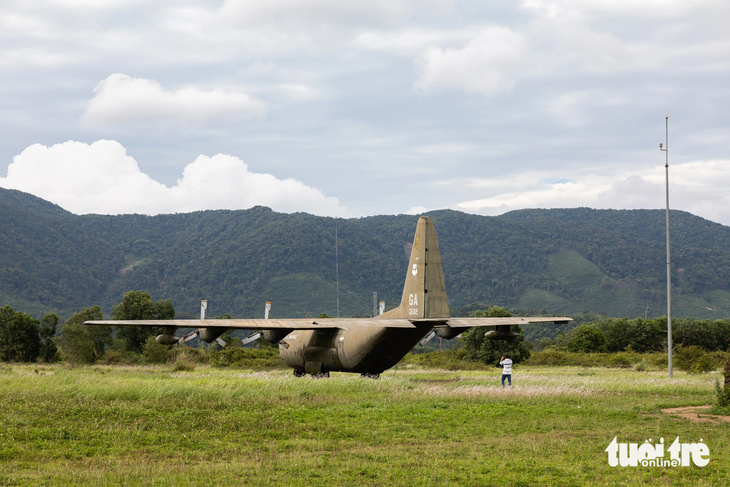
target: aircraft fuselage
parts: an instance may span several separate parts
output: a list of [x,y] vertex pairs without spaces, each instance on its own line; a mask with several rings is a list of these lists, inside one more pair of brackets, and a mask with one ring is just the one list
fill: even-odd
[[330,330],[298,330],[287,335],[279,346],[281,357],[285,363],[296,370],[312,374],[319,374],[334,371],[377,374],[393,366],[415,346],[431,328],[432,324],[424,324],[414,328],[358,327]]

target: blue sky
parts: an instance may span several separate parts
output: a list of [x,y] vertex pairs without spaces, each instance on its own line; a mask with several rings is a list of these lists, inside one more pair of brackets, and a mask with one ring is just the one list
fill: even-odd
[[529,1],[517,2],[437,0],[284,0],[246,1],[32,0],[0,4],[0,186],[30,192],[76,213],[166,213],[266,205],[278,211],[344,216],[403,213],[448,208],[488,215],[530,207],[664,208],[664,157],[657,145],[664,140],[664,116],[669,115],[672,207],[730,225],[730,28],[730,3],[723,1]]

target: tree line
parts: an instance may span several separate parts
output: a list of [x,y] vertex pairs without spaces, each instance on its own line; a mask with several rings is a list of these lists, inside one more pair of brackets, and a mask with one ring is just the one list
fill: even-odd
[[[124,361],[139,362],[145,358],[153,362],[165,361],[171,347],[158,344],[154,337],[164,331],[159,327],[117,327],[115,332],[111,326],[83,326],[84,321],[104,320],[101,306],[95,305],[75,313],[62,323],[56,314],[48,313],[40,321],[7,305],[0,309],[0,360],[8,362],[55,362],[61,360],[81,364],[102,361],[109,363]],[[651,319],[603,318],[583,324],[566,333],[559,333],[555,339],[541,338],[526,343],[523,330],[517,325],[511,327],[518,337],[504,341],[493,341],[484,337],[485,328],[473,328],[465,332],[457,345],[459,358],[491,364],[496,363],[502,355],[509,354],[515,363],[527,360],[533,352],[552,348],[580,353],[657,352],[667,350],[667,317]],[[687,318],[673,320],[673,343],[675,348],[694,348],[708,352],[727,351],[730,347],[730,319],[712,320],[697,320]],[[150,295],[142,291],[129,291],[124,294],[121,301],[112,307],[111,320],[132,320],[175,319],[175,308],[169,299],[153,301]],[[491,307],[485,310],[475,310],[469,314],[474,317],[510,317],[511,313],[502,307]]]
[[[100,306],[95,305],[73,314],[61,325],[60,333],[57,333],[60,319],[55,313],[46,314],[40,322],[25,313],[14,310],[7,305],[0,309],[0,360],[8,362],[39,362],[50,363],[62,360],[80,364],[96,362],[111,355],[118,357],[159,353],[159,347],[154,338],[163,331],[157,327],[118,327],[115,333],[111,326],[83,326],[84,321],[104,320]],[[112,307],[111,320],[130,320],[175,319],[175,310],[170,300],[153,301],[149,294],[141,291],[131,291],[124,294],[121,302]]]
[[[596,353],[632,351],[641,353],[663,351],[667,350],[668,323],[666,316],[654,319],[628,318],[615,319],[605,318],[601,320],[581,325],[569,332],[561,334],[554,340],[546,339],[536,340],[535,345],[539,348],[546,348],[550,346],[562,347],[572,352]],[[730,320],[724,319],[714,321],[687,318],[672,320],[673,347],[697,347],[707,352],[718,351],[727,351],[730,346]]]

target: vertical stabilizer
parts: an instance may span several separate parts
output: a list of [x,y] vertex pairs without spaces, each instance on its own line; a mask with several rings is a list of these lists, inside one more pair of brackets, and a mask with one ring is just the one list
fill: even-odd
[[383,318],[400,318],[413,319],[446,318],[450,317],[449,309],[437,237],[432,220],[428,217],[423,216],[419,218],[414,239],[401,302],[399,307],[387,313],[379,315]]

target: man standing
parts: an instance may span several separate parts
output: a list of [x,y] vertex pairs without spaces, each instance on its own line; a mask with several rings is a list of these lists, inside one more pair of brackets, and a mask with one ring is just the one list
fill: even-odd
[[501,358],[500,363],[503,367],[503,372],[501,378],[501,384],[504,389],[505,378],[507,378],[509,386],[511,387],[511,373],[512,361],[509,356],[510,355],[506,355]]

